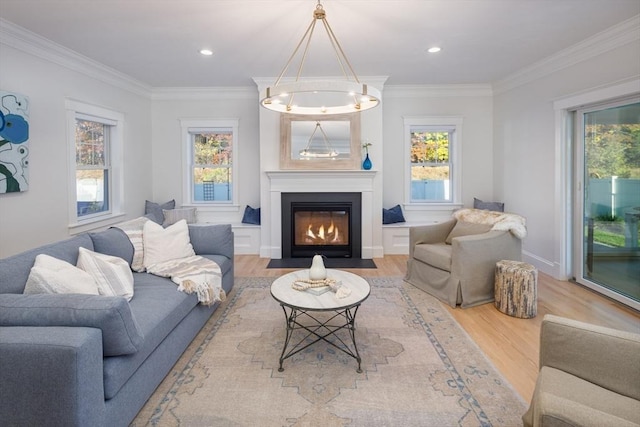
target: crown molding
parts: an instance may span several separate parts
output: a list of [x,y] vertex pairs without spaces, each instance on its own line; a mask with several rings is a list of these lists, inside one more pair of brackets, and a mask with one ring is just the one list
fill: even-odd
[[566,68],[632,42],[640,40],[640,14],[635,16],[570,47],[560,51],[542,60],[532,64],[505,78],[494,83],[493,90],[495,94],[502,93]]
[[427,97],[431,98],[436,97],[491,97],[493,94],[493,90],[490,84],[448,84],[446,85],[390,85],[385,88],[384,94],[384,98],[418,98]]
[[89,77],[144,97],[149,99],[151,92],[151,87],[127,75],[102,64],[23,28],[4,19],[0,18],[0,43],[61,66]]
[[258,100],[258,93],[254,87],[249,86],[245,87],[158,87],[152,89],[151,100],[202,100],[225,99],[245,99]]

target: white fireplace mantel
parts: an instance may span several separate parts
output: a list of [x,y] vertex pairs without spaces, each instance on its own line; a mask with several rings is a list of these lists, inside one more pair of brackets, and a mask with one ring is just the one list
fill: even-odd
[[282,229],[281,194],[291,192],[308,193],[331,192],[359,192],[362,196],[362,259],[368,259],[373,258],[374,251],[372,238],[373,232],[373,203],[374,181],[377,171],[369,170],[280,170],[265,172],[269,179],[270,205],[270,220],[271,258],[278,259],[282,258],[282,248],[281,233]]

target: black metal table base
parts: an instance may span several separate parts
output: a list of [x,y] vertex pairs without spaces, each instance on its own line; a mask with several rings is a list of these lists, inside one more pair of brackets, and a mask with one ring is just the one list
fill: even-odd
[[[358,365],[357,372],[362,374],[361,363],[361,358],[358,351],[355,336],[355,319],[359,305],[348,308],[333,311],[333,315],[325,320],[319,319],[313,312],[319,313],[327,311],[311,310],[282,306],[285,316],[287,325],[286,328],[286,336],[282,353],[279,362],[279,372],[284,371],[283,364],[284,360],[304,350],[314,344],[320,341],[324,341],[357,360]],[[294,346],[293,344],[287,353],[292,336],[296,330],[302,330],[307,332]],[[349,331],[348,332],[353,349],[337,333],[343,330]],[[313,320],[313,325],[306,325],[299,322],[298,317]],[[311,337],[316,339],[310,342],[305,342]],[[332,337],[338,342],[331,341],[327,338]],[[341,319],[341,323],[332,323]]]

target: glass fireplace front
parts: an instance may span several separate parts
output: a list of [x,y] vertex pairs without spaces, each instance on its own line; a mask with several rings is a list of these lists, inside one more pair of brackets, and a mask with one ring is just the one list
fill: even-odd
[[[321,254],[328,257],[360,257],[359,253],[354,254],[354,242],[360,238],[360,194],[353,195],[349,193],[319,193],[311,194],[287,193],[287,195],[296,195],[300,197],[287,197],[286,205],[283,203],[283,257],[310,257],[317,254]],[[354,201],[346,199],[347,194],[357,200],[354,207]]]

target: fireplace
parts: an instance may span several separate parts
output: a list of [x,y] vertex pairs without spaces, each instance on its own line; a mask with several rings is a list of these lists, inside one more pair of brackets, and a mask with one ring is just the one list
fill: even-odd
[[282,258],[310,257],[317,254],[321,254],[327,257],[361,258],[361,193],[349,193],[337,192],[335,193],[282,193],[281,197],[282,209]]

